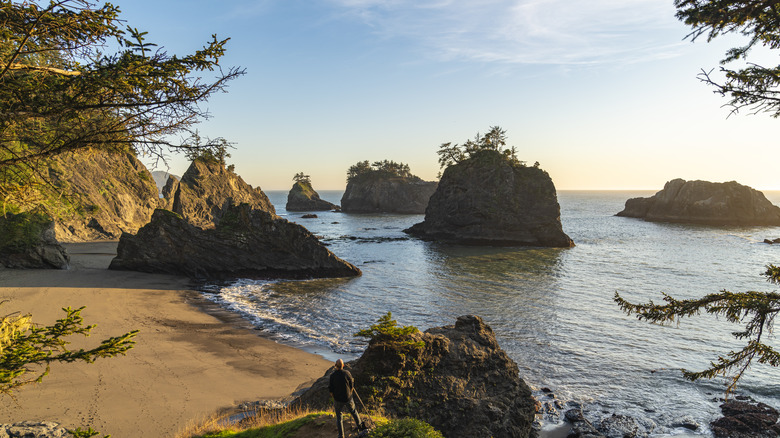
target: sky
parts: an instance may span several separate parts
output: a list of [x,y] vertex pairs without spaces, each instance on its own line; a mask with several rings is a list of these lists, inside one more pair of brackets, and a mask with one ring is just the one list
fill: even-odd
[[[345,189],[347,168],[359,161],[395,160],[409,164],[413,173],[427,180],[435,180],[439,171],[436,151],[443,142],[461,143],[498,125],[507,131],[508,145],[517,147],[519,159],[539,163],[551,176],[558,190],[660,190],[669,179],[736,181],[760,190],[780,190],[776,161],[778,121],[765,114],[731,113],[724,99],[696,77],[703,70],[716,70],[727,49],[744,42],[734,36],[711,41],[685,39],[690,29],[675,18],[673,0],[163,0],[116,0],[126,24],[148,33],[146,38],[171,54],[184,55],[202,47],[213,35],[231,39],[221,65],[244,67],[247,74],[230,83],[227,93],[214,96],[204,106],[212,116],[197,127],[202,136],[227,138],[235,146],[228,161],[247,182],[264,190],[289,190],[298,171],[310,174],[315,190]],[[182,156],[170,155],[169,172],[182,175],[188,164]],[[758,49],[753,61],[777,64],[777,54]]]

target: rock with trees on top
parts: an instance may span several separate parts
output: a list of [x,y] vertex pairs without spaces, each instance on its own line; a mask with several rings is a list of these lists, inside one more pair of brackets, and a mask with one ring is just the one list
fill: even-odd
[[[428,423],[447,437],[500,437],[536,437],[536,432],[532,429],[536,407],[530,388],[519,376],[518,366],[500,347],[491,328],[476,316],[462,316],[452,325],[427,329],[423,334],[413,326],[399,327],[389,312],[370,328],[355,334],[369,339],[368,346],[360,358],[347,364],[347,368],[355,378],[355,389],[367,409],[377,409],[397,418],[406,417],[417,418]],[[328,391],[328,378],[335,368],[331,368],[306,392],[296,400],[295,405],[320,409],[332,406]]]
[[448,143],[442,144],[438,152],[440,165],[445,168],[437,189],[430,199],[423,221],[404,231],[423,239],[475,245],[561,247],[574,247],[573,241],[563,232],[555,187],[549,175],[536,164],[530,167],[517,159],[515,148],[506,148],[506,132],[498,127],[493,127],[483,136],[477,134],[476,138],[461,145]]
[[650,198],[633,198],[626,201],[624,209],[617,216],[640,218],[648,221],[744,226],[758,225],[767,226],[780,226],[780,208],[772,204],[761,192],[733,181],[722,183],[703,181],[688,181],[681,179],[675,179],[666,183],[663,189]]
[[228,204],[223,207],[214,228],[204,229],[194,225],[177,213],[161,209],[156,210],[150,223],[140,229],[136,235],[123,234],[119,242],[116,258],[112,260],[109,269],[126,270],[183,275],[193,278],[235,278],[239,277],[266,278],[354,277],[361,274],[359,269],[335,256],[312,234],[303,227],[281,218],[270,212],[245,204],[235,206]]
[[337,210],[341,207],[321,199],[318,193],[313,189],[310,176],[300,172],[293,177],[294,184],[288,194],[286,208],[287,211],[324,211]]
[[381,213],[420,214],[424,212],[430,197],[436,188],[437,183],[425,181],[412,174],[407,164],[384,160],[372,163],[365,161],[359,162],[349,168],[347,172],[347,186],[341,200],[341,210],[348,213]]

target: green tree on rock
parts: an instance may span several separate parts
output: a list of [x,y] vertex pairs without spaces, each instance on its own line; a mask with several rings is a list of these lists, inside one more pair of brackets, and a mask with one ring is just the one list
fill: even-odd
[[[705,34],[708,42],[719,36],[734,33],[747,37],[747,43],[743,46],[731,48],[721,62],[720,72],[725,76],[722,80],[713,77],[712,72],[704,71],[699,75],[699,79],[715,88],[715,92],[729,98],[728,105],[734,114],[745,107],[755,113],[766,112],[775,117],[780,116],[780,65],[763,66],[748,61],[749,52],[757,46],[764,46],[774,50],[780,48],[780,6],[776,0],[743,1],[727,0],[675,0],[678,18],[693,29],[689,36],[693,41]],[[747,62],[746,67],[739,69],[726,68],[725,65],[737,60]]]
[[[780,310],[780,292],[731,292],[723,290],[718,293],[710,294],[701,298],[685,300],[678,300],[666,294],[662,294],[665,304],[657,304],[652,301],[642,304],[632,304],[616,293],[614,300],[627,315],[636,314],[638,319],[660,324],[678,322],[681,318],[699,315],[703,311],[713,315],[724,316],[728,322],[745,324],[742,330],[733,332],[735,338],[746,341],[746,345],[739,351],[732,351],[710,363],[709,367],[701,371],[682,370],[684,378],[694,381],[702,378],[711,379],[720,375],[728,378],[727,394],[733,392],[739,380],[754,361],[773,366],[780,366],[780,353],[765,342],[767,337],[771,334],[775,317]],[[771,284],[780,284],[780,267],[769,265],[764,274]]]
[[302,172],[298,172],[300,173],[295,174],[293,178],[293,180],[297,183],[306,184],[311,185],[311,182],[310,175],[307,175]]
[[438,151],[440,167],[443,169],[451,165],[453,165],[474,157],[482,151],[495,151],[500,153],[509,160],[516,164],[524,166],[525,162],[517,160],[516,147],[506,147],[506,131],[498,126],[492,126],[484,136],[477,133],[474,139],[469,139],[461,145],[450,142],[441,144]]

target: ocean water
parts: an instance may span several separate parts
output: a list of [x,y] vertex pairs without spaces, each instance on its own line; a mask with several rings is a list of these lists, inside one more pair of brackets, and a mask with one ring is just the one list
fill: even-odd
[[[419,241],[404,234],[402,230],[423,220],[423,215],[384,215],[317,212],[317,219],[301,219],[301,213],[285,212],[286,192],[267,192],[279,215],[310,229],[337,255],[361,268],[364,276],[347,280],[269,281],[240,280],[228,285],[209,285],[204,294],[229,309],[238,312],[274,339],[313,351],[330,359],[358,357],[365,345],[351,334],[370,325],[389,310],[402,325],[414,325],[421,329],[453,323],[458,315],[477,314],[494,329],[500,344],[519,365],[521,377],[534,388],[549,387],[560,400],[580,403],[591,422],[614,413],[632,416],[653,428],[652,436],[691,435],[709,436],[708,423],[720,415],[718,407],[725,388],[723,380],[692,382],[682,379],[679,369],[701,370],[719,355],[742,347],[730,334],[740,327],[704,314],[670,326],[651,325],[623,314],[612,300],[616,292],[633,302],[660,301],[662,291],[679,298],[691,298],[725,289],[733,291],[772,291],[778,289],[761,275],[767,263],[780,263],[780,245],[763,244],[763,239],[780,237],[779,227],[720,227],[656,223],[614,216],[630,197],[649,196],[654,192],[558,192],[563,230],[577,243],[573,249],[471,247]],[[737,392],[780,408],[780,370],[755,364],[741,381]],[[673,425],[684,418],[702,425],[695,433]],[[320,192],[322,198],[338,204],[342,192]],[[764,192],[773,203],[780,204],[780,192]],[[558,420],[547,418],[548,426]]]

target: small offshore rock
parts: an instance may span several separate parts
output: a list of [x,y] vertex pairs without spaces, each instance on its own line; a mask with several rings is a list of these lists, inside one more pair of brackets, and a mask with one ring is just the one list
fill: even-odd
[[580,407],[569,409],[564,415],[565,419],[571,424],[572,428],[567,438],[605,438],[584,416]]
[[288,211],[327,211],[339,208],[339,206],[321,199],[319,195],[313,188],[310,181],[296,181],[288,194],[287,203],[285,209]]
[[314,214],[305,214],[301,216],[301,218],[306,219],[311,219],[318,218],[318,215]]
[[671,425],[672,428],[683,428],[694,431],[699,429],[700,426],[699,423],[689,416],[685,416],[674,421]]
[[641,424],[636,418],[629,416],[616,414],[612,414],[612,416],[604,418],[596,424],[596,429],[600,432],[607,438],[639,438],[646,437],[654,430],[655,426],[653,423]]

